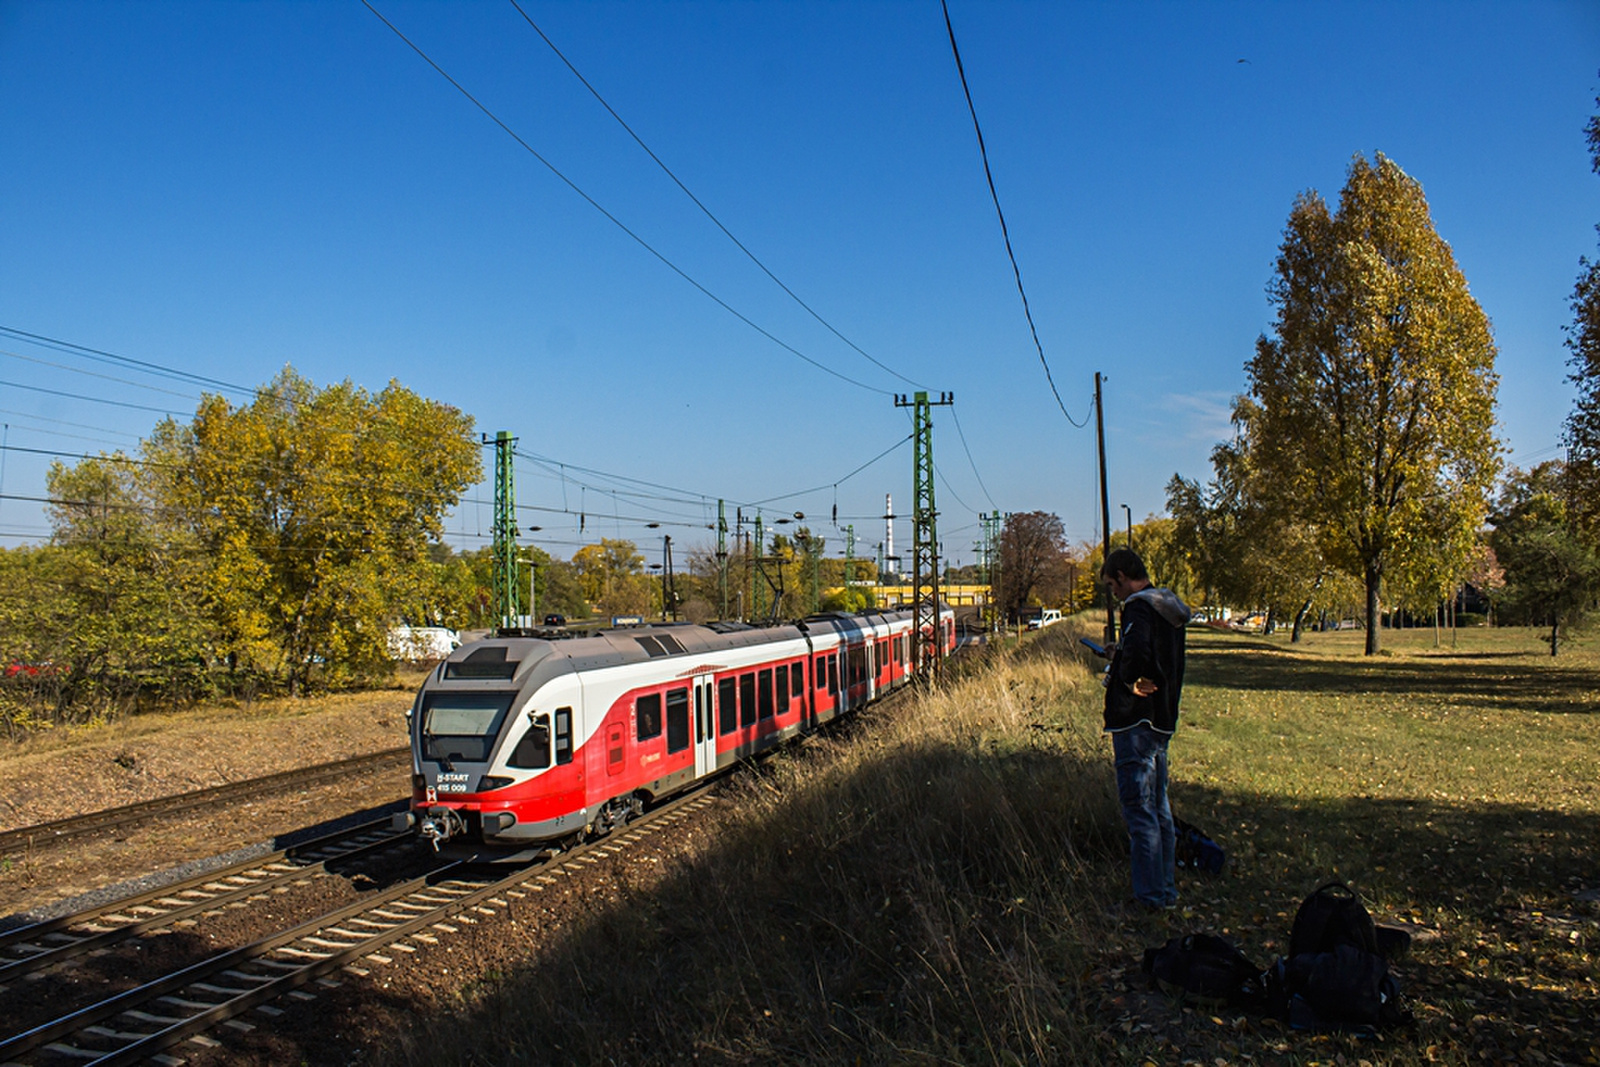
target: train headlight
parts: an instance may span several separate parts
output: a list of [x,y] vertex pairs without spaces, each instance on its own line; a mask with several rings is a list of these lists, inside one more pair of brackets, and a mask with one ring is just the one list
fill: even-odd
[[480,793],[490,791],[508,786],[514,783],[514,778],[503,776],[486,776],[480,779],[476,791]]

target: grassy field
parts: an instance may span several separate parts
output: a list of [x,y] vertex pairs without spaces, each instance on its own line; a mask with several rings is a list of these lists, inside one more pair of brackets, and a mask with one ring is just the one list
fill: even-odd
[[[725,832],[627,908],[601,908],[502,984],[463,1000],[459,1013],[403,1038],[392,1058],[405,1063],[1135,1063],[1600,1063],[1600,902],[1600,650],[1580,643],[1553,661],[1531,631],[1467,630],[1435,649],[1433,631],[1386,633],[1387,655],[1360,657],[1359,633],[1310,634],[1301,642],[1198,630],[1192,635],[1184,723],[1173,745],[1174,808],[1227,847],[1232,865],[1221,877],[1180,875],[1181,909],[1154,917],[1126,910],[1126,848],[1112,793],[1109,745],[1098,733],[1100,692],[1074,644],[1080,622],[1051,628],[941,687],[771,761],[734,784],[740,800]],[[1303,895],[1335,876],[1362,890],[1378,920],[1411,923],[1417,942],[1397,972],[1418,1026],[1375,1042],[1294,1032],[1275,1022],[1177,1001],[1149,988],[1138,968],[1141,951],[1182,932],[1221,932],[1264,965],[1284,951],[1294,910]]]

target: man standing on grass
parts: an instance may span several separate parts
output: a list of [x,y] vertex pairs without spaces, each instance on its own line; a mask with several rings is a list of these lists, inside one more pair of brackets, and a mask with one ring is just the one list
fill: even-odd
[[1175,831],[1167,794],[1167,747],[1177,725],[1185,659],[1185,627],[1193,613],[1170,589],[1153,587],[1141,558],[1132,549],[1117,549],[1107,556],[1101,575],[1112,596],[1123,602],[1120,638],[1110,651],[1112,658],[1106,675],[1105,728],[1112,738],[1117,788],[1130,840],[1132,887],[1135,900],[1145,907],[1164,909],[1175,906]]

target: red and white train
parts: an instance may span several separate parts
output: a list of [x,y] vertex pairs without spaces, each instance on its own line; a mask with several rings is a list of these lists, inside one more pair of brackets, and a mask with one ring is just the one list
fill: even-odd
[[[912,679],[914,612],[909,610],[818,615],[790,625],[756,628],[737,623],[652,625],[557,639],[502,635],[460,647],[428,677],[409,712],[413,765],[411,808],[394,819],[434,845],[504,856],[581,835],[598,835],[662,798],[869,702]],[[923,636],[949,652],[955,647],[954,613],[941,604],[936,633]]]

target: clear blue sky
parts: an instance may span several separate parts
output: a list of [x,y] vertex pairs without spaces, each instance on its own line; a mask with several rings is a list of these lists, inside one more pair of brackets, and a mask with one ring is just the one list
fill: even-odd
[[[452,87],[361,3],[0,3],[0,325],[244,385],[261,385],[288,362],[319,385],[347,378],[376,391],[392,379],[519,436],[522,449],[563,463],[683,489],[707,504],[612,498],[614,482],[574,471],[565,483],[526,461],[517,466],[519,503],[586,512],[523,517],[557,556],[598,535],[703,544],[717,498],[749,502],[825,487],[766,506],[768,519],[798,509],[841,550],[830,514],[855,523],[862,556],[882,540],[884,493],[910,511],[910,446],[839,482],[910,432],[890,394],[916,388],[870,364],[792,302],[673,185],[508,3],[372,2],[542,157],[683,272],[781,341],[870,389],[823,374],[719,307],[597,211]],[[1500,423],[1514,463],[1552,458],[1571,399],[1562,330],[1580,255],[1595,256],[1600,192],[1581,133],[1600,89],[1600,5],[1592,3],[952,3],[951,13],[1030,304],[1054,378],[1074,419],[1089,415],[1094,371],[1104,371],[1112,512],[1159,513],[1173,472],[1204,479],[1256,337],[1271,321],[1264,290],[1293,197],[1311,187],[1335,201],[1352,155],[1383,151],[1424,185],[1436,223],[1493,323],[1500,352]],[[976,511],[1056,511],[1075,541],[1096,535],[1094,436],[1059,413],[1027,330],[937,3],[643,3],[525,3],[564,55],[737,238],[842,335],[906,378],[957,400],[934,414],[937,495],[947,559],[972,562]],[[191,414],[199,389],[0,336],[4,495],[42,495],[47,457],[16,450],[132,447],[157,415],[26,389],[23,385]],[[43,540],[48,530],[38,506],[0,498],[0,545]],[[463,548],[485,543],[491,509],[467,505],[450,525]],[[648,531],[633,516],[687,524]]]

